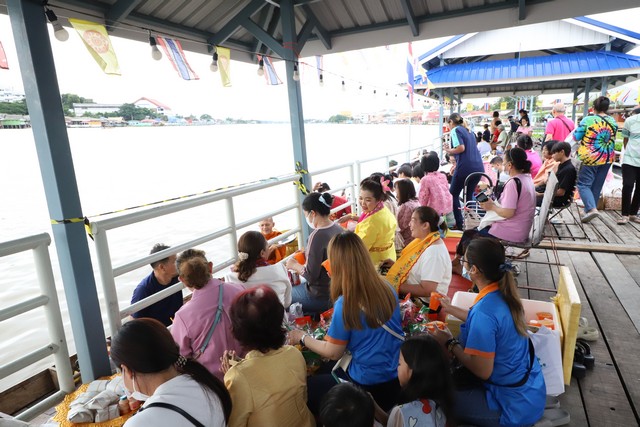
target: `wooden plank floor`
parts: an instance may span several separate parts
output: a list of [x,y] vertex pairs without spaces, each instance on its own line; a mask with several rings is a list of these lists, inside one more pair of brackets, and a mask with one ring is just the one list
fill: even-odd
[[[560,251],[555,253],[551,250],[533,249],[529,258],[519,263],[521,270],[518,280],[520,286],[548,289],[552,292],[521,288],[521,295],[526,298],[546,301],[553,295],[558,279],[558,267],[554,265],[538,264],[529,261],[556,263],[556,258],[570,269],[581,299],[582,307],[582,317],[599,330],[600,338],[590,346],[596,360],[595,369],[587,371],[586,377],[581,380],[572,379],[571,384],[560,398],[562,408],[570,412],[572,420],[569,426],[640,426],[640,256],[597,253]],[[545,234],[560,240],[626,244],[640,247],[640,224],[618,225],[619,212],[605,211],[600,218],[584,225],[578,223],[580,216],[575,204],[571,212],[565,211],[556,217],[553,224],[548,224]]]

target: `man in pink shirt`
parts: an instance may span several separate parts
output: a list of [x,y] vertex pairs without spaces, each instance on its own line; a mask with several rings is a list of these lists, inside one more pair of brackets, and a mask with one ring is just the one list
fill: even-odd
[[565,141],[566,137],[575,129],[575,124],[565,116],[565,107],[563,103],[557,103],[553,106],[552,113],[554,119],[550,120],[547,124],[545,132],[545,141],[555,140],[558,141]]
[[220,371],[221,357],[225,350],[234,351],[238,357],[244,357],[244,350],[231,333],[232,325],[228,310],[236,296],[245,290],[240,284],[226,283],[211,276],[212,263],[206,260],[204,251],[189,249],[182,252],[176,261],[181,281],[193,292],[191,300],[176,313],[171,332],[174,339],[180,348],[180,354],[188,358],[194,358],[218,378],[223,380],[224,374]]

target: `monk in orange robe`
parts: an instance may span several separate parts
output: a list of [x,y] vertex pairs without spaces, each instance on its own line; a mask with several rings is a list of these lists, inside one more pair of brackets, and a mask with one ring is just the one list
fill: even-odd
[[[286,246],[283,245],[271,244],[268,249],[268,258],[267,262],[270,264],[274,264],[281,261],[285,257],[286,253]],[[268,240],[282,234],[282,233],[274,229],[275,224],[272,217],[270,217],[265,219],[259,223],[260,230],[266,240]]]

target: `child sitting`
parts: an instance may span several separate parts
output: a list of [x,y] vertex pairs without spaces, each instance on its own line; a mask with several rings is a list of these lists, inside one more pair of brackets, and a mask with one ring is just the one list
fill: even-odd
[[420,183],[420,191],[417,198],[422,206],[428,206],[434,209],[438,215],[443,215],[448,217],[447,225],[452,225],[453,221],[451,215],[453,207],[452,200],[452,196],[449,190],[449,185],[445,174],[439,172],[440,163],[437,154],[433,153],[426,156],[421,159],[421,167],[425,174]]
[[328,427],[372,427],[374,424],[374,405],[373,398],[366,392],[360,388],[350,383],[341,383],[331,388],[323,398],[319,415],[321,426]]
[[401,348],[398,369],[398,380],[401,387],[400,400],[401,404],[393,408],[387,418],[384,413],[376,408],[376,419],[388,427],[401,427],[414,425],[424,427],[446,427],[448,418],[452,418],[453,398],[453,385],[448,363],[438,342],[430,336],[426,335],[411,337],[403,343]]

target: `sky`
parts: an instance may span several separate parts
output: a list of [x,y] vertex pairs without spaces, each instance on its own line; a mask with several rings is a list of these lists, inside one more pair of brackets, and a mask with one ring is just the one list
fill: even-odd
[[[176,113],[183,115],[193,114],[197,116],[207,113],[216,118],[228,117],[267,120],[289,120],[289,115],[286,85],[267,86],[263,77],[257,76],[257,65],[233,60],[232,50],[231,76],[232,87],[222,87],[219,74],[209,71],[211,56],[187,52],[185,56],[200,80],[185,81],[179,77],[165,56],[158,62],[151,58],[149,45],[116,37],[110,37],[119,62],[121,76],[105,75],[87,51],[78,35],[69,27],[70,36],[67,42],[56,41],[49,25],[51,41],[61,93],[74,93],[101,103],[118,103],[133,102],[141,97],[153,98],[167,105]],[[319,86],[314,58],[301,58],[312,66],[300,65],[304,118],[324,119],[341,112],[357,113],[378,111],[384,109],[406,111],[410,109],[402,84],[406,81],[406,44],[324,55],[324,86]],[[8,15],[0,15],[0,38],[7,56],[10,70],[0,70],[0,88],[22,90],[22,83]],[[637,30],[637,23],[640,18],[640,8],[594,15],[593,18],[625,28]],[[444,38],[413,42],[413,51],[416,57],[445,40]],[[284,63],[276,62],[275,67],[279,77],[285,81]],[[471,100],[480,106],[486,100]],[[636,49],[632,54],[640,55],[640,49]],[[341,90],[343,78],[346,90]]]

